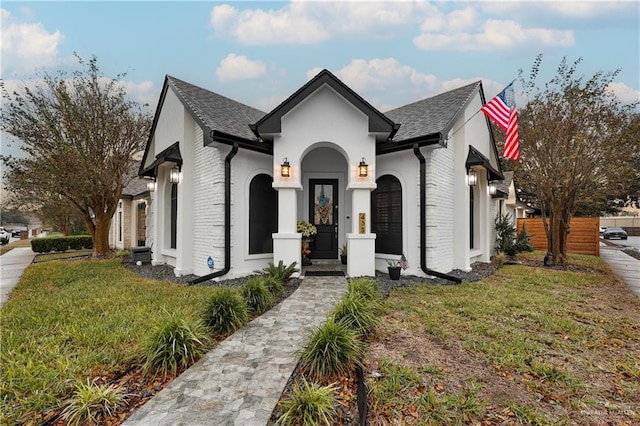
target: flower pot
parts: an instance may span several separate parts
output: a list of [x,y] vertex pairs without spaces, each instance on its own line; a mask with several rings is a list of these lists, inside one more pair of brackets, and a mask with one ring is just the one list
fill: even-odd
[[347,263],[347,256],[340,255],[342,256],[340,256],[341,262],[344,265],[348,264]]
[[400,278],[401,272],[401,268],[399,267],[388,267],[389,276],[391,280],[399,280]]

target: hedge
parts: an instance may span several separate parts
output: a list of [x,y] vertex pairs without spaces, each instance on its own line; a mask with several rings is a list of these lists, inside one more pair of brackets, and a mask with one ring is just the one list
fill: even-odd
[[52,238],[37,238],[31,239],[32,250],[37,253],[45,253],[53,251],[62,252],[69,250],[92,249],[93,247],[93,242],[91,236],[82,235],[84,236],[50,237]]

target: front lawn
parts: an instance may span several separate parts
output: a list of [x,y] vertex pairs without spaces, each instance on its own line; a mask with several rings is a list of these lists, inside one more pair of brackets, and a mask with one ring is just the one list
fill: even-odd
[[[121,265],[121,259],[104,261],[61,262],[55,261],[31,265],[25,272],[20,283],[13,291],[10,299],[2,308],[0,323],[2,342],[0,353],[0,424],[16,424],[21,423],[40,424],[57,411],[76,386],[87,383],[87,378],[102,383],[112,382],[138,364],[144,343],[155,325],[172,313],[195,319],[201,319],[205,300],[216,289],[211,287],[192,287],[145,279],[129,271]],[[160,384],[149,379],[150,391],[156,391]]]
[[365,361],[370,408],[369,424],[608,424],[638,424],[640,418],[640,300],[615,277],[601,259],[587,256],[574,256],[567,270],[517,265],[505,266],[494,275],[481,281],[454,286],[421,286],[395,289],[386,301],[387,312],[373,341],[369,344]]

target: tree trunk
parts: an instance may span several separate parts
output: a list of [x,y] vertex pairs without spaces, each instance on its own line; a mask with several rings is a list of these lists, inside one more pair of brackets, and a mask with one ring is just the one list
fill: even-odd
[[561,258],[561,241],[562,237],[561,220],[561,215],[556,214],[554,210],[554,206],[552,206],[552,210],[550,215],[551,221],[551,238],[550,243],[552,256],[552,260],[553,264],[559,263]]
[[109,234],[111,218],[103,215],[100,217],[96,216],[95,221],[95,231],[93,237],[93,243],[94,247],[93,256],[96,257],[102,257],[108,255],[110,251],[109,246]]

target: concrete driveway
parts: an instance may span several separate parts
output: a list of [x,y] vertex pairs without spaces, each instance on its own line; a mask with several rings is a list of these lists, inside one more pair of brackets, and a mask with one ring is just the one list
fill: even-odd
[[32,262],[35,256],[35,254],[30,247],[17,247],[0,256],[0,307],[4,304],[8,298],[9,294],[18,283],[24,271]]

